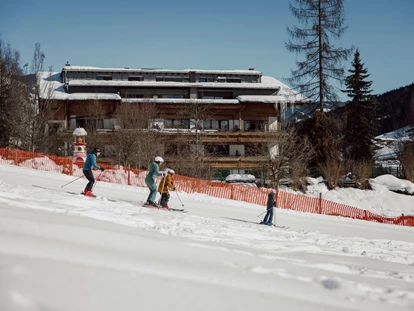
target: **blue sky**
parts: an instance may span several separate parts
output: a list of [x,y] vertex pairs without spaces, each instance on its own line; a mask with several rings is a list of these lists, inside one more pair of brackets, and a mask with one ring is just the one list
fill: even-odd
[[[290,70],[295,68],[295,59],[303,57],[286,51],[285,43],[288,39],[286,27],[299,24],[289,11],[289,0],[190,1],[186,0],[130,1],[82,0],[62,1],[2,0],[0,4],[0,32],[2,39],[21,53],[21,63],[31,62],[35,44],[39,43],[46,56],[45,70],[52,66],[55,71],[61,70],[67,60],[72,65],[84,65],[102,67],[112,67],[185,69],[189,68],[208,69],[247,69],[252,67],[280,80],[290,76]],[[340,40],[334,41],[336,45],[359,48],[362,59],[371,75],[374,93],[380,94],[414,82],[414,0],[345,0],[345,22],[349,28]],[[345,68],[350,69],[351,58]]]

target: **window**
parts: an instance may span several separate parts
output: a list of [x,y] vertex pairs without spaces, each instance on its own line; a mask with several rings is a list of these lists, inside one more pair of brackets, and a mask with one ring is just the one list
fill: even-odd
[[200,83],[209,82],[214,82],[214,78],[212,77],[200,77],[199,80]]
[[218,77],[217,80],[217,82],[224,82],[222,83],[226,82],[226,77]]
[[241,78],[228,78],[227,77],[226,82],[231,83],[241,83]]
[[223,131],[228,131],[229,127],[229,121],[227,120],[204,120],[203,123],[203,129],[211,129]]
[[164,81],[169,82],[182,82],[182,77],[172,76],[165,76],[164,79]]
[[144,81],[144,77],[142,76],[129,76],[128,79],[128,81]]
[[164,81],[165,82],[182,82],[183,80],[184,79],[180,76],[156,76],[156,81],[160,82]]
[[228,131],[229,129],[229,121],[227,120],[221,120],[217,121],[219,122],[219,127],[220,131]]
[[224,97],[222,96],[211,96],[207,95],[209,96],[202,96],[202,99],[224,99]]
[[267,128],[267,121],[257,120],[248,120],[244,121],[244,130],[247,131],[265,131]]
[[144,95],[142,94],[138,94],[126,92],[121,92],[120,95],[123,98],[144,98]]
[[112,80],[112,76],[110,75],[97,75],[96,78],[96,80]]
[[170,95],[162,95],[162,98],[184,98],[184,95],[174,94]]
[[88,129],[86,130],[104,129],[104,120],[102,119],[77,119],[77,127],[82,127]]
[[268,149],[267,144],[259,143],[250,143],[245,145],[245,156],[251,156],[249,157],[260,156],[264,156],[268,155]]
[[164,128],[169,129],[189,129],[190,127],[190,120],[174,119],[168,119],[164,120]]
[[209,145],[205,146],[205,155],[209,156],[218,157],[228,157],[229,155],[229,145]]

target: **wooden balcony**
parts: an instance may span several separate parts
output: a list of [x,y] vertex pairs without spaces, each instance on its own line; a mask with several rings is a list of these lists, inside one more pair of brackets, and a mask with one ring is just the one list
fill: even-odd
[[[268,157],[263,156],[247,157],[242,156],[240,157],[207,157],[203,158],[204,162],[212,169],[259,169],[264,168],[269,160]],[[173,164],[175,160],[173,157],[165,157],[168,162]]]

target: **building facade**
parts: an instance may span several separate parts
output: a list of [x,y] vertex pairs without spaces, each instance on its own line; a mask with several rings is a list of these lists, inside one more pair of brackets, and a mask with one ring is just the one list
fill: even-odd
[[[80,66],[73,66],[66,64],[60,73],[40,73],[41,99],[53,102],[53,110],[46,129],[57,128],[64,136],[72,132],[77,127],[87,127],[87,123],[93,118],[96,130],[109,139],[105,145],[107,155],[110,155],[111,145],[109,137],[122,128],[119,113],[120,107],[134,107],[152,104],[155,110],[144,127],[152,131],[157,131],[157,137],[163,137],[164,157],[170,162],[174,162],[179,155],[183,141],[191,145],[192,151],[203,157],[203,161],[213,170],[223,170],[231,173],[262,169],[268,158],[269,152],[277,156],[277,133],[280,129],[284,114],[287,110],[302,104],[306,99],[279,81],[252,68],[248,70],[201,70],[197,69],[177,70],[170,70],[151,68],[136,69],[122,68],[103,68]],[[91,107],[99,113],[99,117],[90,115]]]

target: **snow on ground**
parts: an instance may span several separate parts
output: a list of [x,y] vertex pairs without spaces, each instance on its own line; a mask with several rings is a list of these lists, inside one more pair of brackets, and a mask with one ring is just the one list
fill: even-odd
[[[414,310],[414,228],[375,223],[344,218],[276,209],[276,223],[289,228],[275,228],[257,224],[263,217],[264,206],[210,197],[201,194],[171,193],[170,206],[177,208],[184,206],[188,213],[182,213],[141,207],[141,202],[146,199],[148,189],[98,182],[94,192],[103,198],[94,199],[75,194],[83,190],[86,183],[83,178],[61,188],[75,177],[49,172],[39,171],[0,163],[0,310],[254,310],[263,308],[276,308],[280,310]],[[413,198],[384,190],[374,192],[381,199],[387,199],[392,193],[392,208],[396,213],[402,198]],[[364,199],[362,192],[356,191],[357,195],[352,200]]]

